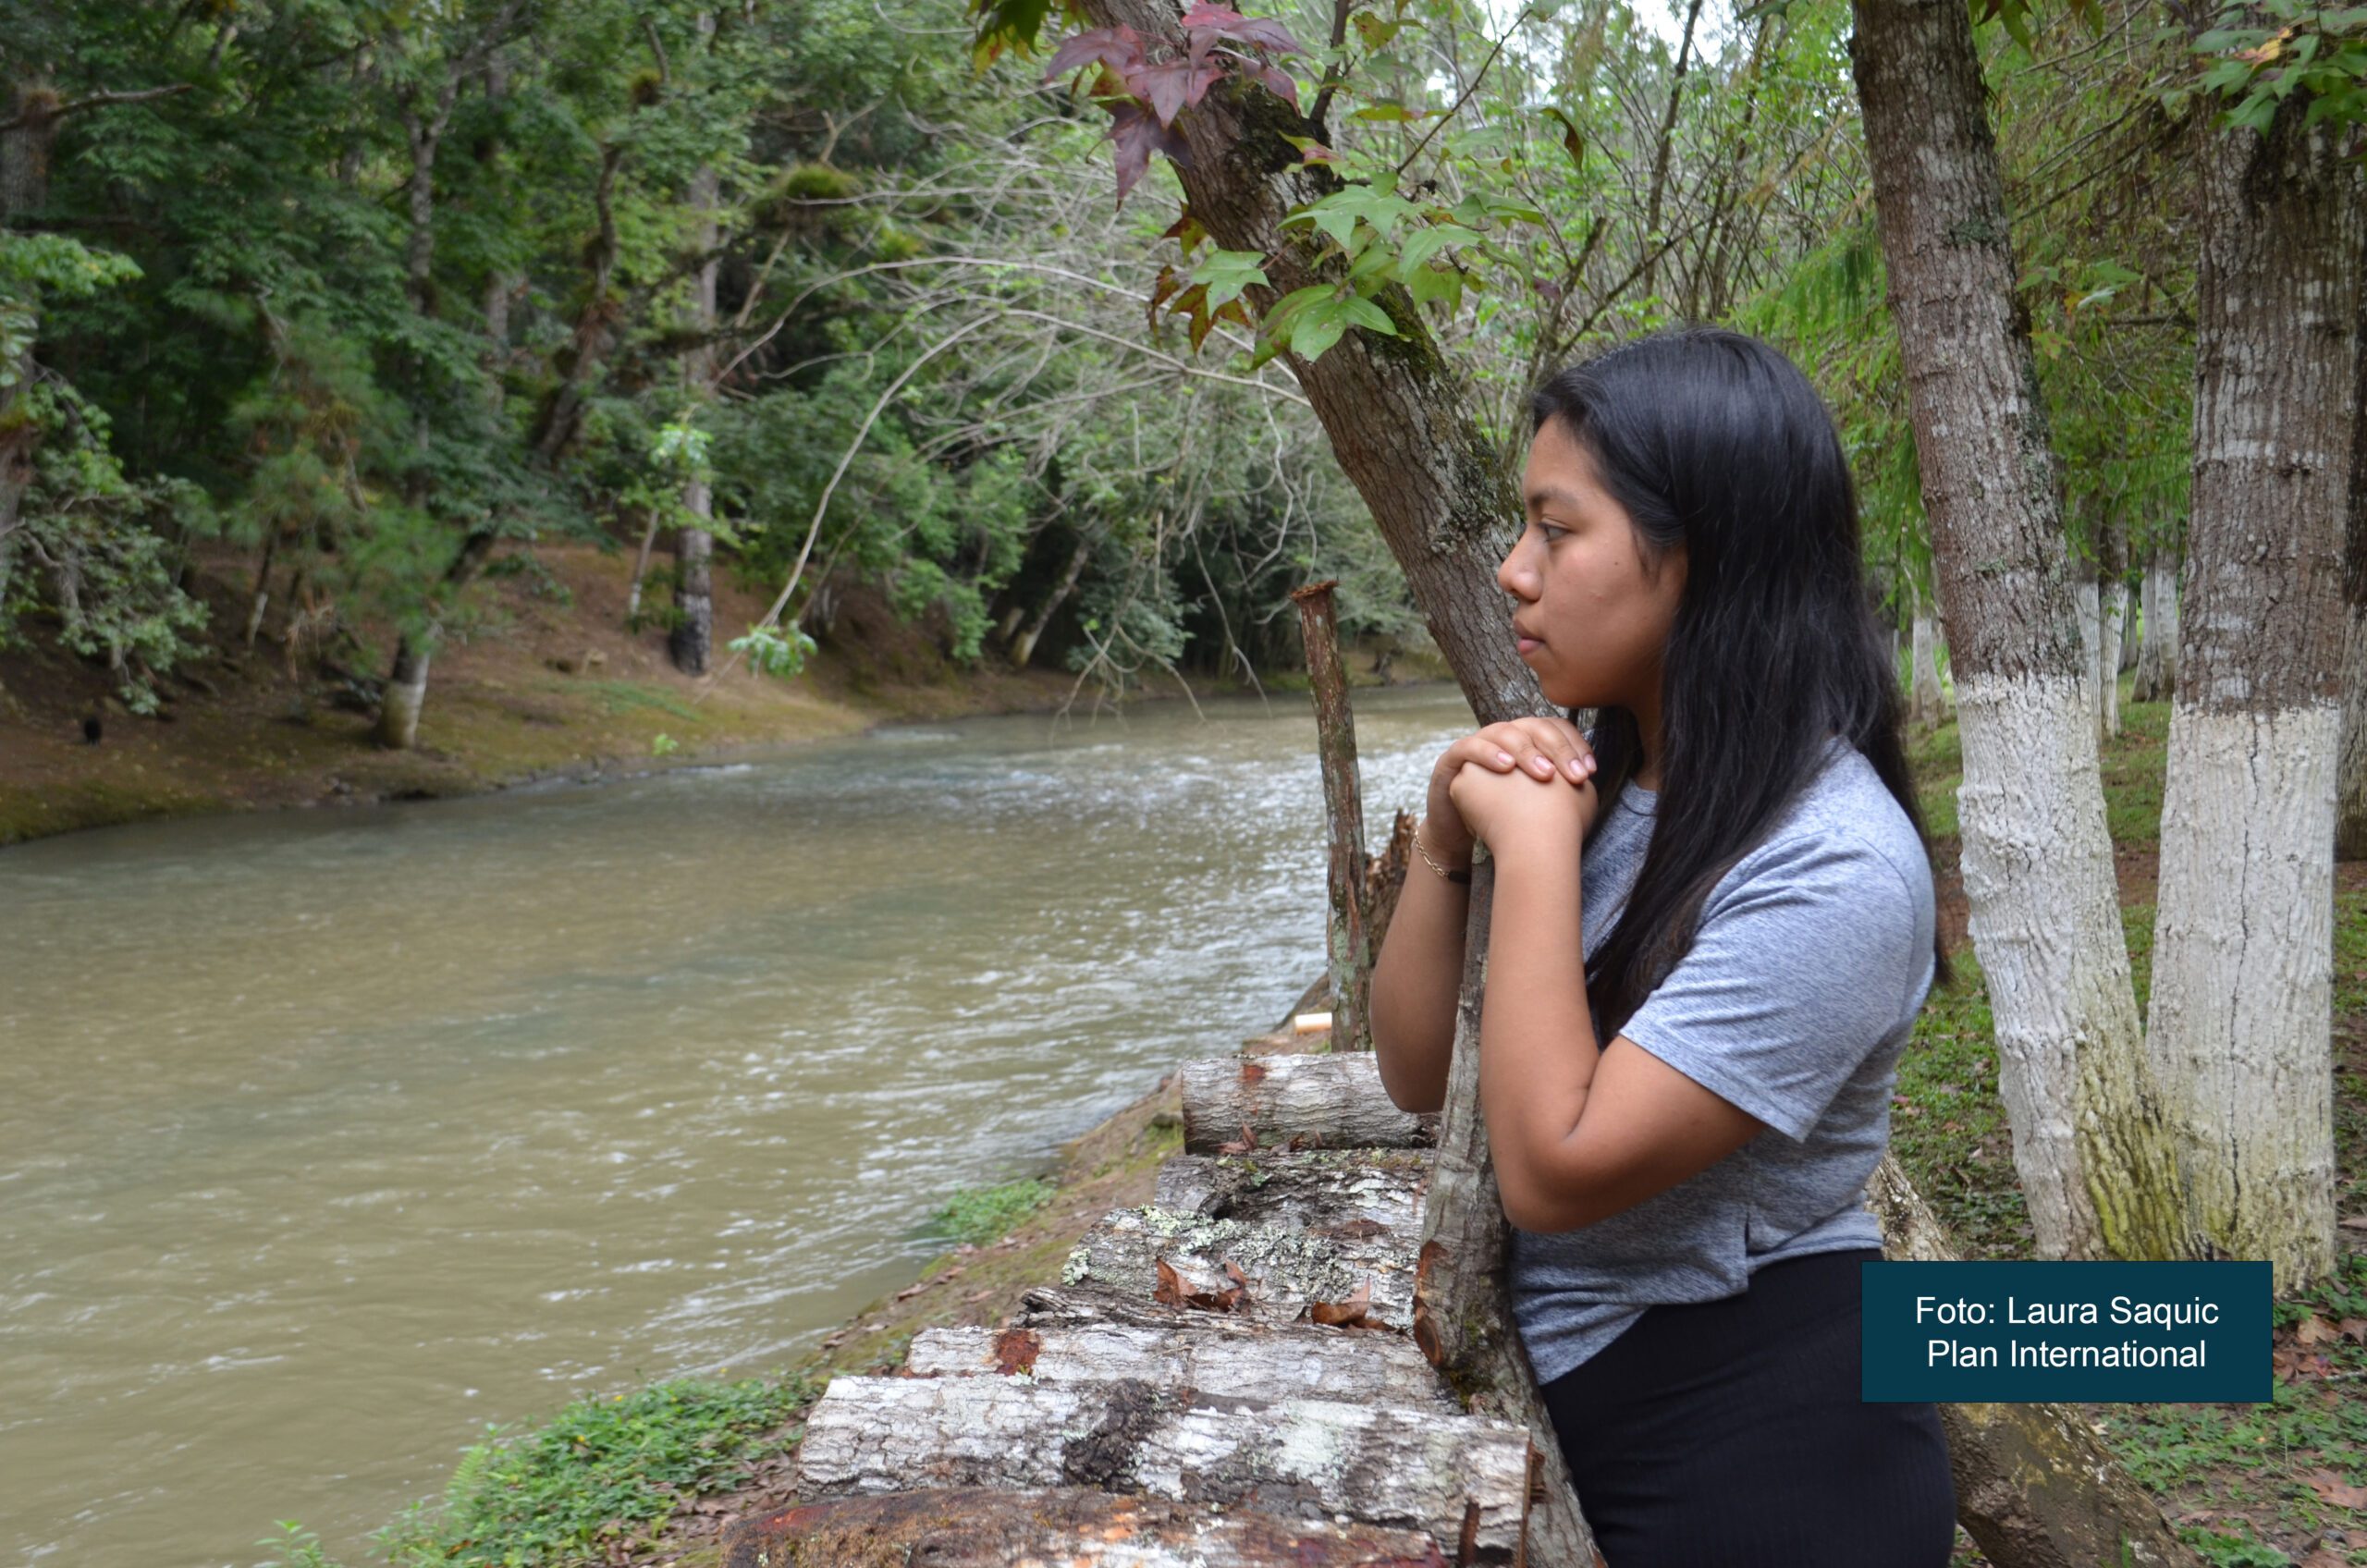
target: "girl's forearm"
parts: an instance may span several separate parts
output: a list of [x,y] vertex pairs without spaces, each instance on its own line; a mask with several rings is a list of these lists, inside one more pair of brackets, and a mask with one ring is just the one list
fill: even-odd
[[1374,1052],[1384,1088],[1401,1109],[1433,1112],[1443,1106],[1465,955],[1465,930],[1468,913],[1468,885],[1447,882],[1417,856],[1408,867],[1404,885],[1374,965],[1369,989],[1370,1024]]
[[1586,989],[1578,835],[1540,830],[1507,846],[1498,856],[1481,1030],[1480,1094],[1501,1186],[1512,1208],[1551,1192],[1586,1106],[1598,1055]]

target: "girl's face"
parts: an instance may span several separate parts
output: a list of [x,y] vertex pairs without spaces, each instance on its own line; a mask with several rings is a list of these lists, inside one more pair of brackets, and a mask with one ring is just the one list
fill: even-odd
[[1527,525],[1500,567],[1496,580],[1512,599],[1518,654],[1536,673],[1546,699],[1564,707],[1624,706],[1656,728],[1664,650],[1686,582],[1686,557],[1682,545],[1664,554],[1656,568],[1648,565],[1627,513],[1601,484],[1592,458],[1557,418],[1549,420],[1532,440],[1523,479]]

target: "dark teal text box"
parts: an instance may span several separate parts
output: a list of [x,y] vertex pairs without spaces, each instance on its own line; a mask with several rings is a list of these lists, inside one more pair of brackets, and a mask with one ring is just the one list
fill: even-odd
[[2264,1403],[2273,1400],[2271,1353],[2272,1265],[2264,1261],[2172,1262],[1881,1262],[1862,1263],[1861,1399],[1868,1402],[2030,1403],[2034,1402]]

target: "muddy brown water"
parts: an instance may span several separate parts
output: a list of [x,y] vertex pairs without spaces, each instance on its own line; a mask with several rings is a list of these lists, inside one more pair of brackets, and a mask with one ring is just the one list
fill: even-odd
[[[1307,699],[1281,693],[1110,712],[942,722],[637,779],[411,805],[251,815],[124,827],[0,850],[0,1562],[91,1564],[253,1564],[275,1519],[300,1519],[350,1565],[379,1560],[367,1535],[443,1485],[460,1450],[493,1424],[533,1423],[579,1393],[617,1391],[669,1375],[780,1366],[943,1247],[926,1220],[951,1191],[1046,1170],[1055,1148],[1184,1060],[1269,1027],[1322,964],[1322,808]],[[1417,810],[1431,760],[1471,720],[1451,686],[1358,692],[1357,719],[1373,839],[1395,805]]]

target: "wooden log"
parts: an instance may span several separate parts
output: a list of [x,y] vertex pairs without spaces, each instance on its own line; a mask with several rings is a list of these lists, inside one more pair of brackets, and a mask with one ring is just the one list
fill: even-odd
[[1210,1157],[1179,1156],[1167,1159],[1159,1170],[1155,1206],[1169,1212],[1297,1227],[1331,1235],[1345,1227],[1413,1235],[1418,1229],[1432,1156],[1425,1149],[1350,1149]]
[[1186,1062],[1181,1070],[1186,1153],[1211,1155],[1225,1152],[1223,1145],[1244,1140],[1245,1126],[1257,1148],[1309,1147],[1405,1147],[1434,1143],[1438,1119],[1401,1111],[1387,1096],[1370,1052],[1249,1059],[1221,1058]]
[[1527,1508],[1530,1444],[1517,1426],[1467,1416],[1313,1399],[1187,1404],[1140,1381],[1067,1386],[1007,1378],[835,1378],[806,1417],[797,1464],[804,1495],[877,1493],[936,1487],[1090,1487],[1256,1510],[1288,1518],[1331,1519],[1427,1531],[1447,1554],[1484,1562],[1511,1562],[1522,1547]]
[[1602,1560],[1583,1514],[1515,1322],[1504,1281],[1509,1229],[1496,1182],[1478,1093],[1480,1029],[1494,874],[1492,858],[1482,855],[1476,861],[1466,940],[1466,957],[1439,1143],[1420,1234],[1413,1333],[1416,1341],[1445,1376],[1468,1411],[1516,1422],[1531,1435],[1539,1458],[1539,1492],[1531,1523],[1529,1561],[1544,1568],[1597,1568]]
[[943,1328],[921,1331],[910,1347],[905,1370],[914,1376],[1026,1376],[1042,1384],[1145,1383],[1187,1402],[1306,1398],[1407,1408],[1429,1407],[1458,1415],[1435,1371],[1410,1341],[1397,1334],[1307,1326],[1262,1327],[1227,1322],[1221,1315],[1201,1312],[1181,1324],[1158,1327],[1105,1322],[1063,1327]]
[[[1937,1406],[1948,1445],[1959,1521],[1994,1568],[2079,1568],[2098,1563],[2199,1567],[2202,1559],[2178,1537],[2156,1503],[2131,1478],[2076,1410],[2065,1404],[1941,1403]],[[1953,1262],[1959,1256],[1952,1239],[1892,1157],[1885,1156],[1867,1186],[1869,1206],[1883,1224],[1886,1259]]]
[[1207,1298],[1214,1309],[1260,1322],[1291,1322],[1316,1304],[1338,1304],[1362,1297],[1369,1322],[1399,1330],[1411,1326],[1415,1256],[1412,1236],[1403,1233],[1356,1234],[1345,1225],[1336,1236],[1317,1235],[1296,1228],[1172,1214],[1153,1206],[1112,1211],[1091,1230],[1068,1258],[1060,1281],[1149,1298],[1161,1292],[1162,1265],[1183,1296]]
[[939,1568],[1447,1568],[1435,1539],[1423,1532],[1282,1518],[1257,1512],[1210,1513],[1165,1498],[1117,1495],[1084,1488],[950,1488],[807,1502],[729,1525],[722,1536],[723,1568],[900,1568],[915,1562]]

